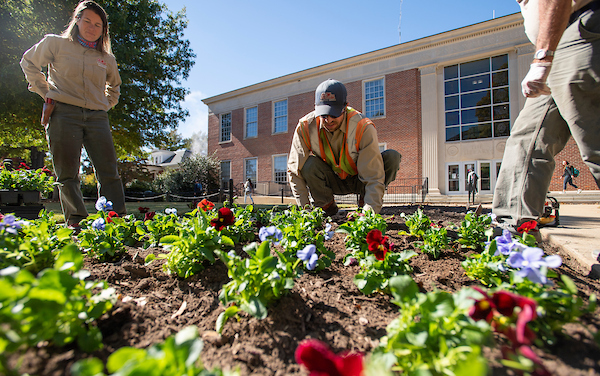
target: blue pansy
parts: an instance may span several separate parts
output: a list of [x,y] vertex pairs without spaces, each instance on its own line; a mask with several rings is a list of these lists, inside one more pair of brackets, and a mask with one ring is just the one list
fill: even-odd
[[282,240],[283,236],[282,231],[275,226],[264,227],[264,226],[260,228],[259,233],[259,239],[263,242],[267,240],[272,240],[275,246],[280,244],[278,243]]
[[307,263],[307,269],[310,270],[314,270],[316,266],[318,260],[318,256],[316,253],[316,246],[314,245],[307,245],[304,249],[300,250],[297,251],[297,257],[301,260]]
[[112,202],[107,200],[105,196],[100,196],[96,202],[95,205],[96,210],[101,211],[109,211],[113,209],[113,204]]
[[105,222],[103,218],[97,218],[97,219],[93,221],[92,226],[93,229],[100,230],[105,230]]
[[326,241],[331,239],[333,237],[334,233],[334,231],[331,231],[332,225],[329,223],[327,223],[325,227],[325,231],[324,238]]
[[540,270],[542,267],[553,268],[559,267],[562,263],[562,259],[557,255],[553,255],[543,258],[544,254],[543,250],[539,248],[528,247],[522,252],[512,252],[507,260],[507,264],[512,267],[521,269],[516,274],[522,277],[525,277],[536,283],[546,284],[547,280],[546,275]]
[[11,214],[7,214],[9,215],[5,215],[0,223],[0,229],[4,229],[7,232],[13,234],[17,234],[19,229],[21,229],[22,225],[26,224],[26,222],[21,220],[17,220],[15,216]]

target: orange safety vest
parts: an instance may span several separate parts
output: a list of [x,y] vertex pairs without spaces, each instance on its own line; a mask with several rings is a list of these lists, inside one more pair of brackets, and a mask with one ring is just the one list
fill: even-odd
[[[348,106],[347,111],[344,137],[340,154],[336,159],[334,153],[325,133],[327,131],[320,127],[321,118],[316,116],[316,121],[319,131],[319,144],[321,157],[326,163],[332,167],[333,171],[337,173],[339,177],[343,180],[350,176],[358,175],[358,171],[355,163],[350,155],[347,140],[348,128],[349,120],[359,112]],[[364,118],[358,122],[355,135],[356,145],[356,149],[358,152],[360,142],[367,124],[373,124],[369,118]],[[305,121],[301,125],[301,135],[310,152],[312,152],[311,144],[309,134],[309,122]]]

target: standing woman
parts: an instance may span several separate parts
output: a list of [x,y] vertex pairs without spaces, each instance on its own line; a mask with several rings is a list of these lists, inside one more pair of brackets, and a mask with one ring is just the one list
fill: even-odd
[[[59,187],[61,204],[66,223],[77,229],[80,221],[88,216],[80,188],[79,172],[82,146],[84,147],[93,165],[100,195],[113,202],[113,210],[122,215],[126,213],[122,182],[119,175],[116,154],[111,134],[107,111],[118,103],[121,81],[115,58],[111,50],[107,16],[103,8],[93,1],[81,1],[77,6],[66,30],[60,35],[49,34],[25,53],[21,61],[21,66],[29,84],[29,90],[37,93],[45,100],[41,122],[45,129]],[[48,77],[42,73],[42,67],[48,65]]]

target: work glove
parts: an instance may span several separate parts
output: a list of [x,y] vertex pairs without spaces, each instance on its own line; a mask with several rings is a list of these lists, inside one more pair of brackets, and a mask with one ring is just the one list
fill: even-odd
[[41,119],[41,125],[45,127],[48,123],[51,115],[54,109],[55,105],[54,103],[44,103],[43,106],[42,114]]
[[546,83],[552,64],[551,62],[544,62],[542,63],[532,63],[528,72],[521,84],[523,95],[528,98],[535,98],[544,95],[550,95],[551,91]]

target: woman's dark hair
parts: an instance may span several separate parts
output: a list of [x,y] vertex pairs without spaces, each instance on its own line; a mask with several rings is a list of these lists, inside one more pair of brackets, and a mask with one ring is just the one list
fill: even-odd
[[66,30],[61,35],[72,41],[76,40],[79,33],[77,23],[81,18],[84,10],[90,10],[97,14],[101,18],[103,25],[103,30],[101,35],[97,42],[96,49],[101,52],[108,54],[112,54],[107,15],[104,9],[94,1],[88,0],[84,0],[79,3],[75,9]]

